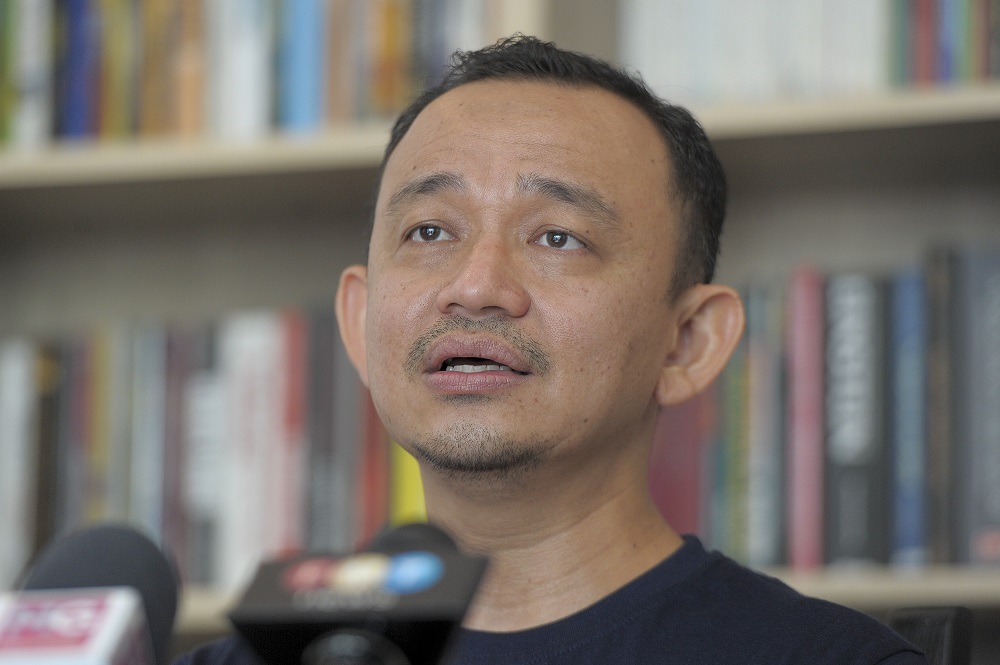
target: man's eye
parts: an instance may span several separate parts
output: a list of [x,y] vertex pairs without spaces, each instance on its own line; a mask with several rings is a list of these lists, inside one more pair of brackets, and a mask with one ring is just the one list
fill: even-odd
[[539,238],[538,243],[544,246],[560,249],[578,249],[586,247],[582,242],[573,236],[563,231],[548,231]]
[[422,225],[411,231],[408,239],[419,242],[432,242],[442,240],[448,240],[453,238],[452,235],[438,226],[432,225]]

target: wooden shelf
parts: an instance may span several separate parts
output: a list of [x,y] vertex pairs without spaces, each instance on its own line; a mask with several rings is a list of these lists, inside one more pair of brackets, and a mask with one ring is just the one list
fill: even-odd
[[874,611],[903,607],[929,605],[964,605],[971,608],[994,608],[1000,605],[1000,570],[985,568],[959,568],[936,567],[921,571],[875,569],[865,570],[826,570],[810,572],[771,571],[774,575],[806,595],[822,598],[858,609]]
[[[309,171],[377,167],[390,129],[386,123],[374,123],[307,136],[276,136],[248,143],[207,140],[142,140],[134,142],[108,143],[86,142],[60,145],[37,152],[8,152],[0,154],[0,189],[96,184]],[[833,100],[821,99],[697,108],[693,109],[715,141],[722,141],[891,128],[949,125],[1000,120],[1000,83],[980,86],[907,90],[866,97]]]
[[[868,570],[825,570],[813,572],[766,571],[806,595],[820,598],[865,611],[877,612],[902,607],[925,606],[962,605],[975,609],[1000,607],[1000,570],[985,568],[956,568],[938,567],[920,571],[874,569]],[[184,592],[178,617],[177,631],[182,634],[218,634],[230,630],[226,615],[239,599],[239,593],[226,594],[204,589],[189,589]]]
[[389,133],[388,124],[372,124],[334,130],[319,135],[297,136],[275,136],[252,142],[209,140],[146,140],[113,143],[85,142],[58,145],[50,149],[33,152],[9,152],[0,154],[0,189],[117,183],[156,180],[187,179],[217,176],[234,176],[375,167],[379,162]]
[[799,134],[822,134],[838,132],[970,123],[1000,119],[1000,84],[992,83],[983,85],[902,89],[875,95],[833,99],[823,98],[699,108],[691,108],[714,140],[762,138]]

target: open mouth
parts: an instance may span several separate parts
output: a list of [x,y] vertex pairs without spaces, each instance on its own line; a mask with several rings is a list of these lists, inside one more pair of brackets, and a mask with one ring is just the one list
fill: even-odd
[[445,360],[440,366],[439,371],[470,373],[474,373],[492,371],[499,371],[512,372],[520,375],[524,375],[527,373],[515,370],[508,366],[491,359],[486,358],[468,357],[453,357]]

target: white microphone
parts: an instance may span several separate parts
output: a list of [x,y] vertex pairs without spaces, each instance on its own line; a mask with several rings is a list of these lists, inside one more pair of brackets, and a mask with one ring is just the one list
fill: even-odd
[[151,541],[137,531],[123,526],[103,525],[76,532],[50,545],[30,571],[20,592],[0,596],[0,665],[165,665],[178,597],[176,576],[170,562]]

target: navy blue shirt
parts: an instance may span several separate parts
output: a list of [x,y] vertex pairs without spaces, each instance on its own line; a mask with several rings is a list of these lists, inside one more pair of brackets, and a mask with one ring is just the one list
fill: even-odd
[[[461,629],[448,662],[457,665],[637,665],[658,663],[732,665],[927,665],[921,653],[881,623],[864,614],[826,601],[805,597],[779,581],[752,571],[716,552],[707,552],[696,538],[687,536],[682,547],[659,565],[588,608],[550,624],[511,633],[494,633]],[[177,660],[174,665],[258,665],[251,652],[233,637],[201,647]]]

